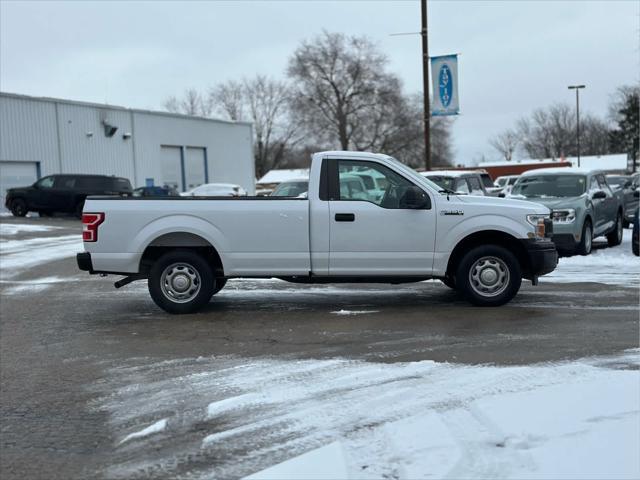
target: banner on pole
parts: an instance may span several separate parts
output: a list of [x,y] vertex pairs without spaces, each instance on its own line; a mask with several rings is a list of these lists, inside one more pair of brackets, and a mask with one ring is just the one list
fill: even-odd
[[431,57],[431,65],[433,92],[433,100],[431,114],[435,116],[457,115],[459,111],[458,80],[458,64],[457,55],[450,55]]

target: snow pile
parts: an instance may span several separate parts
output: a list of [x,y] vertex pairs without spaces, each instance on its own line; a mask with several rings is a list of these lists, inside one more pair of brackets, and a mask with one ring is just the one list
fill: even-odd
[[0,242],[1,270],[1,279],[11,278],[20,272],[39,265],[56,260],[73,256],[77,253],[83,251],[83,243],[80,235],[64,235],[66,236],[32,238],[24,240],[6,240]]
[[556,270],[542,277],[541,282],[593,282],[632,287],[640,287],[640,260],[631,251],[631,229],[624,230],[623,242],[619,246],[611,248],[606,247],[594,249],[590,255],[586,256],[578,255],[560,258]]
[[130,440],[142,438],[161,432],[165,430],[167,425],[167,419],[162,419],[143,429],[132,433],[123,438],[118,444],[122,444]]
[[[131,477],[148,468],[159,468],[168,475],[198,478],[224,478],[250,475],[254,478],[319,478],[372,478],[638,478],[640,469],[640,349],[618,357],[561,363],[503,367],[443,364],[430,361],[384,364],[343,359],[321,360],[295,360],[212,358],[188,359],[114,370],[113,375],[123,384],[104,399],[116,430],[158,415],[176,419],[174,431],[170,423],[163,436],[154,440],[152,461],[139,450],[136,457],[129,455],[109,473],[115,476]],[[133,448],[144,449],[144,442],[138,442]],[[202,460],[210,454],[211,463]]]
[[62,227],[34,224],[14,224],[0,223],[0,236],[9,236],[16,235],[22,233],[35,233],[52,231],[61,229]]

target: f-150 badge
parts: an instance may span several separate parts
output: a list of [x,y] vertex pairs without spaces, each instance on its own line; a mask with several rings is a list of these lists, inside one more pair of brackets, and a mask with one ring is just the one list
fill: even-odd
[[453,215],[464,215],[464,211],[462,210],[441,210],[440,213],[440,215],[448,216]]

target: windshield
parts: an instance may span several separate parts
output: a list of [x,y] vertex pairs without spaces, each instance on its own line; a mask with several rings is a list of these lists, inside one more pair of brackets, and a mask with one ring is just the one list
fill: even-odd
[[428,176],[427,178],[439,186],[439,187],[453,191],[455,191],[455,180],[453,177],[441,176]]
[[581,175],[533,175],[520,178],[513,188],[512,195],[521,195],[528,198],[557,197],[572,197],[582,195],[585,191],[586,181],[586,177]]
[[627,181],[627,177],[621,176],[607,176],[606,179],[608,184],[613,187],[619,187],[624,185]]
[[293,197],[297,197],[302,194],[308,191],[308,181],[301,181],[299,182],[286,182],[279,185],[271,194],[271,196]]

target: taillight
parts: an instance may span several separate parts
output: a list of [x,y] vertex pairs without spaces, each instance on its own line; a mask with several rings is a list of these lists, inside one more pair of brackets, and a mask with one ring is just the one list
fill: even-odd
[[105,218],[105,214],[100,212],[101,213],[83,213],[82,218],[83,229],[82,236],[84,242],[96,242],[98,237],[98,226],[103,222]]

